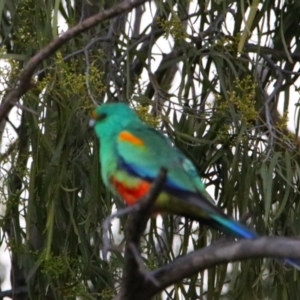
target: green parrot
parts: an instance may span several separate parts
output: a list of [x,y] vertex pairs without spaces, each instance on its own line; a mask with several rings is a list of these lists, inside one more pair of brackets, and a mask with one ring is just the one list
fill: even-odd
[[[235,221],[226,215],[216,206],[209,201],[209,197],[193,163],[178,149],[172,146],[171,141],[161,133],[142,122],[136,113],[126,105],[122,103],[102,104],[93,111],[90,125],[94,127],[95,132],[100,141],[100,156],[102,177],[105,185],[116,195],[123,199],[127,205],[133,205],[149,192],[151,184],[158,175],[163,166],[167,171],[167,177],[161,192],[154,204],[154,211],[160,213],[168,213],[183,216],[200,222],[237,238],[254,239],[258,237],[256,233],[245,226]],[[300,270],[300,263],[296,260],[285,258],[285,262]]]

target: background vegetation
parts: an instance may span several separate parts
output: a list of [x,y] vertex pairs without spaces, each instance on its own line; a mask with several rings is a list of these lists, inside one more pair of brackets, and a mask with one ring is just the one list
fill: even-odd
[[[127,101],[146,121],[165,132],[180,149],[194,162],[218,205],[236,219],[251,211],[248,225],[263,235],[300,236],[300,208],[299,185],[300,175],[299,136],[299,94],[300,28],[299,19],[300,5],[298,1],[271,0],[237,1],[152,1],[135,9],[133,13],[124,13],[95,25],[63,45],[51,56],[38,65],[28,91],[7,118],[1,120],[0,131],[2,141],[1,167],[2,181],[1,200],[6,206],[6,214],[2,223],[9,236],[9,243],[13,256],[12,289],[17,292],[26,285],[26,293],[13,299],[67,299],[111,299],[120,283],[123,259],[121,254],[112,254],[109,262],[104,262],[100,255],[102,244],[102,221],[111,213],[113,205],[122,206],[104,187],[101,180],[97,141],[92,131],[88,128],[89,112],[95,105],[108,101]],[[74,1],[8,0],[0,2],[1,66],[1,96],[3,104],[18,85],[18,77],[30,58],[61,34],[60,28],[65,22],[69,28],[123,1],[78,0]],[[225,265],[204,271],[173,286],[163,293],[167,299],[299,299],[300,273],[287,268],[280,262],[266,258]],[[194,249],[204,247],[221,236],[199,224],[172,216],[164,216],[158,226],[153,219],[141,246],[148,268],[155,269]],[[295,123],[295,133],[287,130],[288,119]]]

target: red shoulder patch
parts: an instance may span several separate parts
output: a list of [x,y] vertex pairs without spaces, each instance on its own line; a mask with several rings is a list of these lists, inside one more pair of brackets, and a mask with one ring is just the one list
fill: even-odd
[[133,187],[128,187],[119,181],[118,181],[112,177],[111,182],[115,188],[118,194],[123,198],[127,205],[133,205],[141,198],[147,194],[150,188],[150,183],[149,183],[145,181],[141,181],[137,186]]

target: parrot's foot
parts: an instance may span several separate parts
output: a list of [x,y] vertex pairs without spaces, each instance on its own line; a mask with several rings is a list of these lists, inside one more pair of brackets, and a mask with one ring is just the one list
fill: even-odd
[[107,257],[108,251],[116,251],[116,249],[117,247],[112,246],[110,242],[109,234],[111,223],[112,220],[118,217],[120,217],[128,214],[138,209],[137,208],[136,206],[131,206],[123,209],[121,209],[106,218],[103,223],[103,235],[102,239],[103,243],[103,247],[102,252],[104,261],[107,261]]
[[134,243],[130,242],[127,246],[128,246],[135,260],[139,267],[139,270],[145,281],[150,281],[153,285],[158,286],[160,286],[159,282],[156,279],[149,271],[146,267],[141,256],[139,251]]

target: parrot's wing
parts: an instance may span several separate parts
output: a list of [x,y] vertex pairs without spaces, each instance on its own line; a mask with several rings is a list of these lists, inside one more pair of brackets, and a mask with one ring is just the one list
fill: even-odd
[[168,170],[167,174],[166,187],[169,193],[185,201],[179,202],[169,202],[171,206],[167,207],[167,211],[173,213],[185,216],[195,220],[199,220],[213,227],[238,237],[254,238],[258,235],[244,226],[232,220],[227,216],[216,206],[209,201],[209,198],[193,164],[177,149],[172,147],[171,143],[168,139],[158,132],[144,125],[143,126],[131,127],[124,130],[118,135],[117,150],[119,158],[120,169],[125,170],[132,175],[139,177],[148,181],[154,181],[162,166]]
[[166,185],[170,188],[192,192],[205,192],[205,187],[197,173],[196,169],[190,160],[176,148],[172,147],[171,141],[159,132],[143,124],[138,124],[140,125],[129,126],[119,133],[116,148],[119,158],[119,162],[120,166],[133,175],[135,175],[152,182],[157,176],[162,166],[168,170]]

